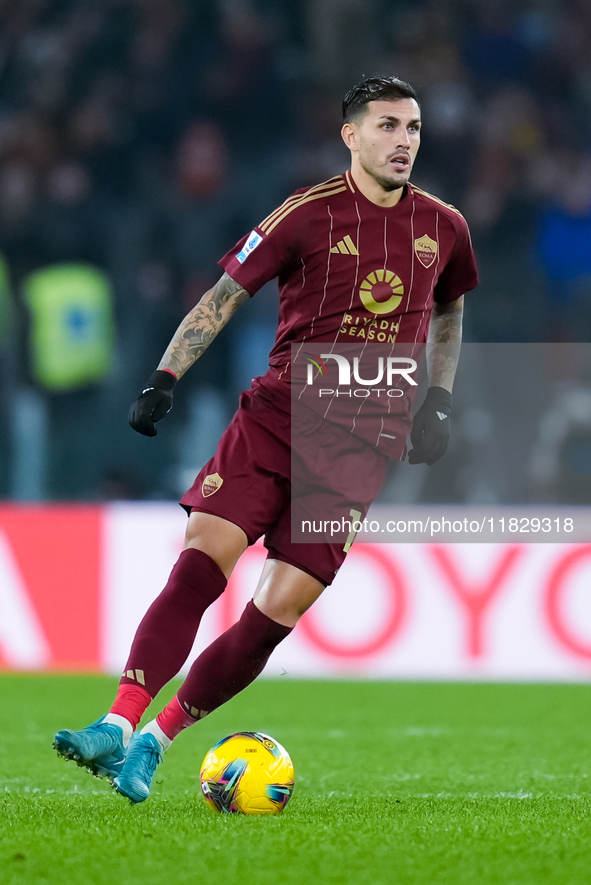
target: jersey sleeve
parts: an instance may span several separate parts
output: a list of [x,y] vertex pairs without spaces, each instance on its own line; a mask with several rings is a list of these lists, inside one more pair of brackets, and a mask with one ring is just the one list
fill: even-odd
[[436,303],[450,303],[456,300],[465,293],[475,288],[479,283],[476,261],[467,224],[461,215],[456,224],[456,242],[450,257],[435,286],[434,293],[434,299]]
[[290,219],[286,219],[266,233],[261,228],[266,225],[266,221],[253,229],[251,233],[241,239],[218,263],[231,278],[245,289],[252,296],[266,283],[277,276],[288,266],[297,260],[300,251],[299,232]]

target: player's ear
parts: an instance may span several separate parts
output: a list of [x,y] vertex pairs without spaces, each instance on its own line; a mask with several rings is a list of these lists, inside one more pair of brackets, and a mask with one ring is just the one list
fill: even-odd
[[357,151],[357,133],[355,125],[347,121],[343,126],[341,131],[341,135],[347,147],[352,151]]

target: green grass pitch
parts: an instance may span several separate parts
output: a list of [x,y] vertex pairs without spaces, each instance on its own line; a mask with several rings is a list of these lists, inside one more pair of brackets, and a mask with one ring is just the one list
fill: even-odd
[[[97,718],[109,705],[116,682],[104,676],[4,676],[0,676],[1,741],[0,784],[0,882],[57,885],[158,885],[216,881],[229,885],[275,885],[279,883],[442,885],[574,885],[591,882],[591,685],[534,685],[261,681],[179,738],[156,773],[152,797],[136,808],[74,764],[58,759],[50,744],[59,727],[81,727]],[[198,772],[205,753],[216,740],[239,729],[269,732],[289,750],[296,768],[296,793],[280,817],[218,816],[207,807],[198,790]]]

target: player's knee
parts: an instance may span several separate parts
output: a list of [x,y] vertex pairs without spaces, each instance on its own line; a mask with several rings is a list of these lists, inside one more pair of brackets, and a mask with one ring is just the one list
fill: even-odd
[[291,608],[290,613],[291,617],[297,622],[306,612],[311,606],[313,602],[309,602],[303,603],[296,604]]
[[205,553],[218,565],[228,579],[238,560],[248,545],[248,540],[242,529],[230,522],[219,517],[197,511],[193,511],[190,516],[185,535],[184,548],[192,547]]
[[255,602],[258,608],[272,620],[283,625],[293,628],[302,616],[310,607],[314,600],[293,598],[280,594],[259,593],[255,595]]

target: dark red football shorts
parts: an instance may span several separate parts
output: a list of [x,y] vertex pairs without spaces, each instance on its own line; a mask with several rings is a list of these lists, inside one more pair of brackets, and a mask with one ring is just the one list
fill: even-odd
[[[284,401],[260,387],[242,393],[238,410],[220,440],[216,453],[200,472],[193,485],[179,503],[189,512],[196,510],[223,518],[239,526],[252,544],[262,536],[270,557],[296,566],[325,584],[330,584],[343,562],[353,537],[347,523],[364,518],[381,485],[388,460],[386,456],[364,441],[306,409],[293,416]],[[316,533],[320,521],[334,523],[342,519],[344,530],[334,534]],[[315,542],[300,541],[307,537],[323,539]],[[295,427],[292,447],[292,421]]]

